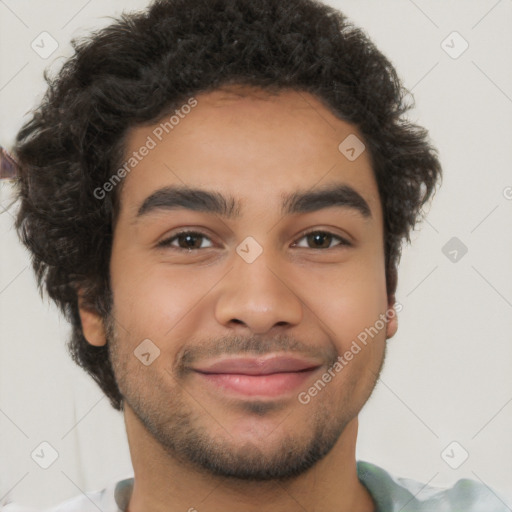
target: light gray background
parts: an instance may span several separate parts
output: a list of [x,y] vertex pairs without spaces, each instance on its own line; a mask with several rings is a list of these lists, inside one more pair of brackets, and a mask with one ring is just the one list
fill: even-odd
[[[448,486],[463,476],[479,480],[511,496],[512,490],[512,207],[512,127],[512,0],[414,0],[341,0],[328,2],[339,8],[366,31],[397,68],[406,86],[413,90],[417,106],[411,116],[429,129],[433,142],[439,148],[445,174],[443,186],[434,199],[426,222],[413,235],[413,246],[404,248],[397,298],[403,305],[397,335],[389,341],[386,365],[376,390],[360,417],[358,458],[380,464],[396,475],[413,478],[434,486]],[[0,245],[0,503],[7,495],[22,503],[42,506],[56,503],[81,492],[103,488],[106,482],[130,472],[131,467],[122,416],[113,410],[96,385],[69,359],[64,346],[70,329],[52,306],[38,296],[28,256],[17,240],[12,225],[14,208],[4,211],[11,200],[8,183],[1,184]],[[56,70],[70,53],[70,39],[110,23],[107,17],[147,5],[147,0],[65,0],[56,1],[0,0],[0,144],[9,148],[28,111],[41,99],[44,88],[42,73],[47,65]],[[42,469],[31,459],[31,452],[44,440],[57,450],[59,457],[49,469]],[[58,50],[45,61],[31,47],[31,42],[46,30],[59,44]],[[451,469],[440,454],[454,440],[470,454],[458,469]],[[455,30],[469,43],[469,48],[455,60],[440,45]],[[454,263],[443,254],[442,247],[455,236],[469,248],[467,254]],[[447,39],[452,52],[460,48],[460,41]],[[455,449],[452,460],[460,456],[460,448]]]

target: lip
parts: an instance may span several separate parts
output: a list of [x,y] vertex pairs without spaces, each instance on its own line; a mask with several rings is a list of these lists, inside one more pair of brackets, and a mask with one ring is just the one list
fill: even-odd
[[276,397],[287,394],[304,384],[321,365],[318,361],[290,356],[273,356],[261,358],[229,358],[213,361],[193,369],[196,374],[209,385],[223,392],[248,397]]
[[227,374],[258,375],[266,375],[278,373],[298,372],[307,370],[321,366],[318,362],[310,359],[300,358],[292,356],[270,356],[272,357],[250,358],[227,358],[211,362],[194,369],[196,371],[207,374]]

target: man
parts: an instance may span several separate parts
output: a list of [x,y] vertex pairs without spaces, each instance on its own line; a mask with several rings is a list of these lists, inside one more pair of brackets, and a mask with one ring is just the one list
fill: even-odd
[[[95,379],[117,410],[123,410],[135,475],[96,493],[80,496],[54,509],[61,511],[293,511],[300,510],[357,511],[506,510],[503,503],[484,486],[464,479],[448,490],[435,490],[407,480],[395,480],[381,468],[355,459],[358,413],[371,394],[384,361],[386,340],[397,332],[395,297],[401,242],[408,237],[441,176],[440,165],[425,130],[407,121],[405,93],[390,63],[359,30],[333,9],[309,0],[159,0],[145,12],[124,17],[77,46],[33,118],[19,133],[14,153],[20,165],[18,230],[33,256],[38,279],[74,326],[70,346],[75,360]],[[11,503],[5,511],[26,510]]]

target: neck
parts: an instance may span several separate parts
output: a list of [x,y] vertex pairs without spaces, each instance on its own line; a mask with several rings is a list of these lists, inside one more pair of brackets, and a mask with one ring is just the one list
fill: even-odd
[[219,477],[183,463],[170,456],[147,431],[130,408],[125,403],[125,421],[134,473],[134,485],[128,508],[128,512],[141,512],[149,510],[153,512],[238,512],[242,509],[246,512],[295,512],[299,510],[320,510],[342,512],[374,512],[375,508],[372,498],[358,479],[355,455],[357,432],[357,418],[353,419],[346,427],[332,450],[311,469],[292,480],[282,481],[253,482]]

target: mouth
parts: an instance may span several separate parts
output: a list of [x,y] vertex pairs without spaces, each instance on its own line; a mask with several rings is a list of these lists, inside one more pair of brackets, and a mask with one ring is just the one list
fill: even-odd
[[288,394],[302,386],[321,365],[318,361],[290,356],[273,356],[261,358],[227,358],[210,362],[192,369],[206,384],[226,393],[249,397],[276,397]]

